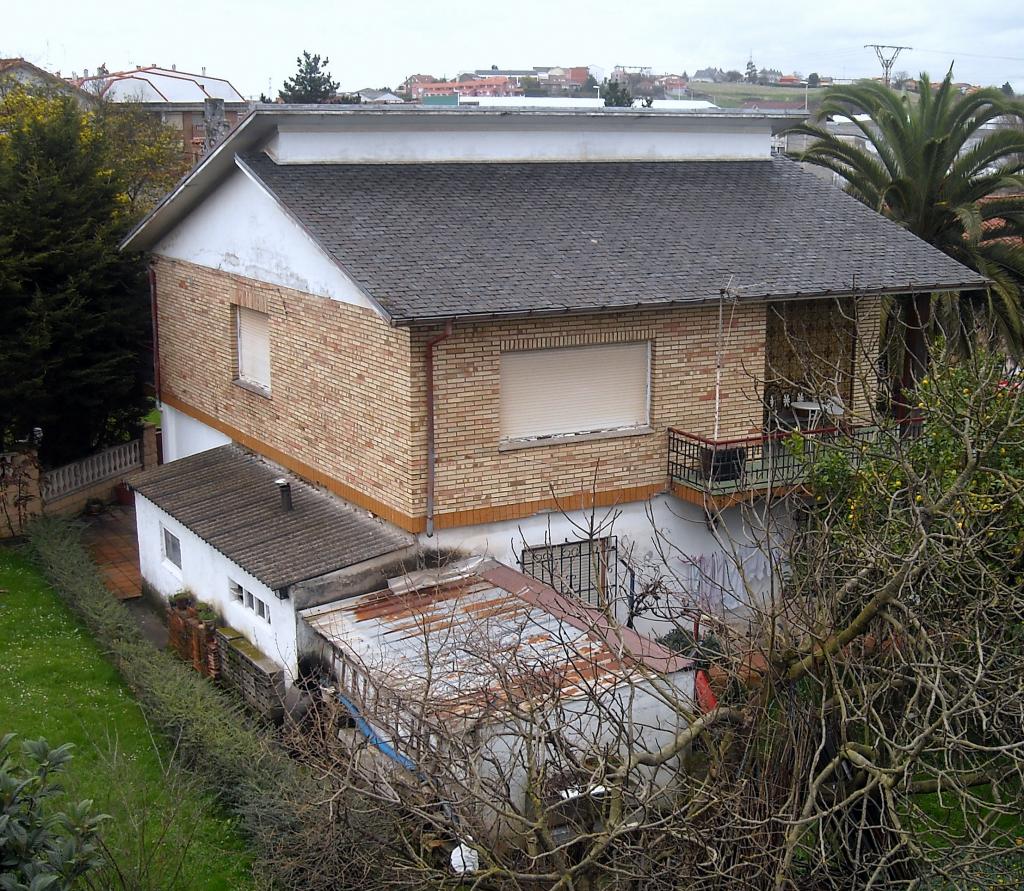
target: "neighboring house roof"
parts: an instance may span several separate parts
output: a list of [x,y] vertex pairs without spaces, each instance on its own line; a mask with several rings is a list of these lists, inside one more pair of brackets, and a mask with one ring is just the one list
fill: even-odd
[[228,102],[244,102],[245,98],[226,79],[153,66],[126,71],[114,72],[78,79],[77,85],[116,101],[169,102],[201,102],[208,98],[221,98]]
[[385,164],[277,164],[263,152],[246,154],[241,161],[311,236],[398,325],[465,316],[592,311],[713,301],[725,291],[741,299],[771,299],[982,288],[985,279],[789,160],[738,161]]
[[[233,443],[184,458],[142,473],[132,483],[135,490],[274,591],[410,546],[412,537],[368,516],[271,465]],[[284,510],[275,479],[287,478],[291,485],[293,510]]]
[[[613,627],[600,611],[566,597],[539,581],[488,558],[476,557],[436,570],[427,570],[390,580],[389,588],[301,611],[302,618],[345,657],[361,662],[372,678],[416,703],[431,703],[440,713],[471,718],[513,694],[520,706],[532,697],[546,695],[553,684],[565,698],[613,686],[631,669],[669,673],[692,668],[692,661],[627,628]],[[496,672],[493,661],[499,652],[506,672]]]
[[74,96],[83,105],[95,105],[96,97],[83,91],[79,87],[58,75],[47,71],[19,57],[0,59],[0,79],[9,79],[21,84],[31,87],[47,87],[56,89]]

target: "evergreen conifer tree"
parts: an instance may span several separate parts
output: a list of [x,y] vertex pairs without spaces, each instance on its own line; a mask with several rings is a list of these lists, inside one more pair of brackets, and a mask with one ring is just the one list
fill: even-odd
[[338,89],[339,84],[333,80],[326,69],[329,62],[329,57],[321,58],[318,54],[312,55],[304,50],[301,57],[296,58],[298,69],[294,76],[285,81],[284,87],[279,92],[280,100],[292,104],[314,104],[326,102],[334,97]]
[[0,437],[6,446],[40,428],[44,431],[40,454],[45,464],[65,463],[133,433],[149,401],[144,394],[150,326],[145,271],[139,258],[119,252],[118,247],[130,224],[129,202],[123,183],[111,163],[112,151],[102,133],[69,97],[28,98],[18,110],[4,109],[4,131],[0,137]]

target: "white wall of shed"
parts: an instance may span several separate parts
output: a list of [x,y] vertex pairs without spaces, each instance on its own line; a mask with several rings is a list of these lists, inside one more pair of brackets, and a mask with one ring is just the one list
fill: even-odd
[[353,116],[332,121],[318,128],[282,123],[265,148],[276,163],[387,163],[672,160],[713,159],[770,159],[771,149],[771,121],[761,118],[670,115],[647,112],[609,114],[602,111],[591,114],[498,114]]
[[374,308],[372,303],[264,189],[240,169],[235,169],[200,205],[158,242],[153,251],[157,255],[185,261],[209,268],[367,308]]
[[228,444],[232,441],[229,437],[217,430],[166,404],[161,404],[162,452],[163,462],[168,463],[197,453]]
[[[564,737],[571,743],[576,742],[578,755],[590,754],[599,750],[600,745],[618,743],[620,757],[643,752],[654,753],[666,745],[689,724],[682,712],[675,708],[646,681],[635,679],[609,690],[595,691],[594,695],[562,700],[558,716],[552,718],[551,725],[562,727]],[[526,743],[530,727],[517,728],[514,722],[503,725],[493,725],[483,739],[480,770],[488,775],[488,765],[502,764],[503,778],[508,779],[511,799],[521,808],[525,803],[527,780]],[[693,701],[695,672],[689,668],[660,679],[659,683],[670,684],[682,707]],[[668,783],[678,764],[673,758],[660,768],[641,768],[652,782]],[[616,717],[630,715],[636,737],[632,744],[623,743],[616,733],[627,722],[618,723]]]
[[[166,600],[182,589],[189,589],[198,600],[208,604],[220,613],[227,624],[241,633],[267,656],[285,669],[286,685],[291,687],[297,672],[296,616],[290,600],[279,600],[270,589],[142,495],[136,492],[135,504],[141,575]],[[254,612],[231,598],[229,581],[235,581],[267,605],[272,620],[269,624]],[[181,571],[164,561],[161,526],[179,538],[181,548]]]
[[[614,535],[618,537],[618,555],[636,566],[666,569],[671,586],[674,577],[684,579],[691,575],[687,559],[718,553],[731,561],[757,554],[764,522],[757,512],[745,507],[736,506],[720,512],[713,532],[701,508],[666,493],[643,502],[631,502],[590,512],[584,510],[544,511],[522,519],[436,531],[433,537],[419,535],[419,543],[423,548],[456,549],[471,554],[486,554],[517,569],[523,548],[582,540],[590,523],[602,524],[601,536]],[[633,627],[640,633],[656,637],[673,630],[674,622],[648,613],[636,616]],[[769,585],[765,584],[743,593],[763,598],[769,594]],[[627,612],[624,598],[616,603],[615,613],[619,621],[625,621]],[[744,603],[738,601],[724,604],[738,616],[745,615]],[[693,627],[686,622],[680,622],[683,627]]]

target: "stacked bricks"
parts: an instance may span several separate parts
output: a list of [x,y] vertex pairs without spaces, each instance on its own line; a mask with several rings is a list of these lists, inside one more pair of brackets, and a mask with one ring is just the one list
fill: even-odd
[[262,718],[273,721],[279,721],[283,715],[283,706],[285,691],[283,669],[266,656],[235,629],[225,626],[216,630],[217,647],[220,653],[220,680],[227,686],[239,692],[246,703]]
[[168,616],[168,645],[183,660],[192,664],[193,668],[205,676],[215,678],[219,676],[220,663],[217,640],[212,623],[201,620],[192,606],[184,609],[171,606]]

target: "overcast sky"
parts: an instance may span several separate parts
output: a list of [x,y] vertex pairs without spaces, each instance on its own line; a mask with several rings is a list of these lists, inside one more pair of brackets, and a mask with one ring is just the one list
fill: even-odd
[[0,16],[0,56],[19,56],[65,75],[105,63],[110,71],[153,63],[227,78],[246,97],[276,89],[295,70],[295,57],[304,49],[330,57],[330,71],[345,89],[396,85],[414,71],[444,76],[479,67],[531,67],[537,65],[648,65],[657,71],[690,72],[709,65],[742,70],[750,54],[758,66],[841,77],[875,76],[881,69],[867,43],[904,44],[915,48],[899,57],[894,70],[942,76],[953,60],[956,80],[999,85],[1008,80],[1024,93],[1024,4],[1017,0],[818,0],[804,3],[781,0],[757,4],[724,0],[696,4],[680,0],[560,2],[556,0],[515,0],[503,4],[450,0],[435,4],[419,0],[385,0],[375,3],[249,0],[208,0],[197,3],[139,0],[129,5],[87,0],[10,1]]

